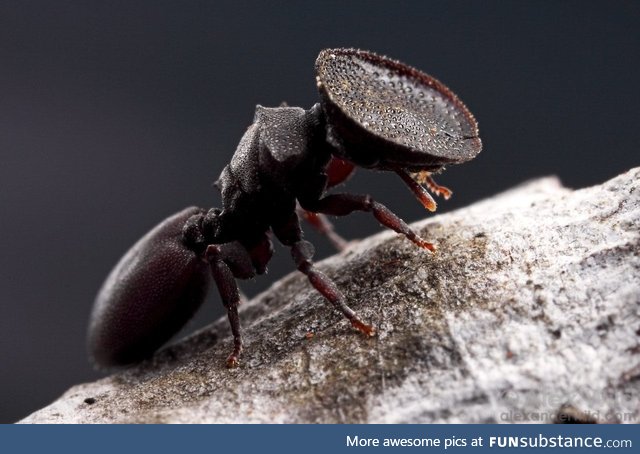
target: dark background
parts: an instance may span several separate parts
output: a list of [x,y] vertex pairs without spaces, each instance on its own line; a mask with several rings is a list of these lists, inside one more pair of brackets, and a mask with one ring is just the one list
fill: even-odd
[[[326,47],[359,47],[392,56],[436,76],[457,92],[478,118],[485,149],[473,162],[448,170],[438,181],[455,189],[454,199],[440,205],[441,212],[459,207],[536,176],[556,174],[571,188],[596,184],[639,164],[640,94],[640,2],[345,2],[129,2],[55,2],[3,1],[0,10],[0,422],[13,422],[51,401],[71,385],[101,376],[87,364],[84,342],[86,323],[95,293],[113,264],[132,243],[159,221],[187,205],[213,206],[220,202],[212,185],[252,118],[255,103],[273,107],[283,101],[309,108],[317,99],[312,65],[319,50]],[[409,221],[426,215],[397,177],[362,171],[348,185],[356,192],[370,192]],[[280,248],[269,275],[242,287],[252,295],[294,268]],[[380,229],[376,222],[363,214],[337,224],[347,237],[365,236]],[[216,294],[189,328],[202,325],[222,312]],[[322,257],[332,252],[325,242],[310,234]]]

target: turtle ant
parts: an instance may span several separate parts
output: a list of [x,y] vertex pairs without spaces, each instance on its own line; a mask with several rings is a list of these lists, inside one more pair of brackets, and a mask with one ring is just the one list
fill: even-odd
[[230,162],[223,170],[216,184],[222,194],[222,209],[187,208],[163,221],[140,240],[125,254],[107,278],[97,296],[90,322],[88,341],[92,357],[98,365],[111,366],[132,363],[148,357],[183,326],[203,302],[213,277],[227,311],[235,345],[226,362],[228,367],[237,366],[242,349],[242,342],[238,312],[239,294],[236,279],[246,279],[265,273],[273,252],[271,234],[290,249],[297,269],[306,275],[313,286],[363,334],[374,335],[375,329],[361,320],[349,306],[339,288],[313,264],[314,247],[303,238],[299,219],[305,219],[322,232],[340,249],[346,244],[333,230],[325,215],[344,216],[356,211],[369,212],[383,225],[403,235],[421,248],[434,252],[435,246],[423,239],[389,209],[367,195],[327,194],[328,190],[346,180],[357,167],[396,172],[427,210],[434,211],[436,204],[426,188],[447,199],[452,192],[434,182],[432,175],[446,165],[467,162],[481,151],[476,120],[461,101],[438,80],[402,63],[369,52],[352,49],[328,49],[320,52],[315,65],[320,102],[308,109],[284,106],[273,108],[257,106],[253,123],[243,136]]

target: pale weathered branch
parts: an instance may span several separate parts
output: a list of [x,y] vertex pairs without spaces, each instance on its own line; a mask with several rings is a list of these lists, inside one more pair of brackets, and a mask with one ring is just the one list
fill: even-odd
[[433,256],[393,233],[385,233],[360,241],[344,253],[321,262],[320,267],[334,279],[362,318],[378,326],[379,336],[368,339],[353,330],[308,284],[302,275],[292,273],[244,306],[241,314],[247,347],[241,367],[231,371],[222,366],[231,344],[225,319],[158,354],[153,360],[94,383],[75,386],[53,404],[26,418],[23,422],[492,422],[528,420],[548,422],[562,417],[607,422],[639,422],[640,411],[640,167],[602,185],[577,191],[566,190],[553,178],[540,179],[463,209],[414,224],[424,237],[437,243],[440,250]]

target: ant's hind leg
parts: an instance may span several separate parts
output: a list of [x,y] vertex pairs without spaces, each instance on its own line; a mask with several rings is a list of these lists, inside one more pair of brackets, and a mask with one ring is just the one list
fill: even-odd
[[234,346],[231,354],[227,357],[226,364],[228,368],[236,367],[239,362],[239,357],[242,352],[242,341],[238,311],[238,306],[240,299],[237,285],[229,267],[222,260],[211,264],[212,272],[213,276],[226,309],[228,318],[233,336]]
[[375,335],[375,329],[371,326],[364,323],[352,309],[347,305],[345,297],[332,280],[326,275],[315,267],[312,260],[315,251],[312,244],[302,239],[302,233],[297,215],[294,213],[287,223],[272,230],[283,244],[290,247],[292,256],[298,270],[305,274],[314,288],[320,293],[338,310],[351,322],[352,326],[361,332],[369,336]]
[[209,245],[205,253],[206,257],[210,264],[212,275],[214,279],[226,310],[232,333],[234,344],[233,350],[226,360],[226,366],[230,368],[238,366],[239,358],[242,351],[242,341],[238,311],[238,306],[240,302],[240,293],[233,273],[230,267],[223,260],[223,254],[220,247],[215,245]]
[[355,211],[371,212],[378,221],[383,225],[405,236],[418,246],[433,252],[436,250],[435,246],[423,239],[415,232],[400,218],[385,206],[381,203],[377,202],[367,195],[333,194],[324,197],[320,200],[303,205],[303,207],[321,213],[338,216],[344,216],[350,214]]

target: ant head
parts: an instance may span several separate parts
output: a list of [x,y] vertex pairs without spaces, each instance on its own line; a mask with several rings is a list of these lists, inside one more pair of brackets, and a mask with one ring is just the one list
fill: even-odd
[[368,52],[352,49],[327,49],[320,53],[316,62],[316,79],[327,124],[327,139],[336,150],[336,154],[362,167],[390,170],[400,168],[415,172],[424,170],[435,171],[446,165],[465,162],[476,156],[482,149],[476,120],[459,98],[443,84],[434,78],[402,63]]

